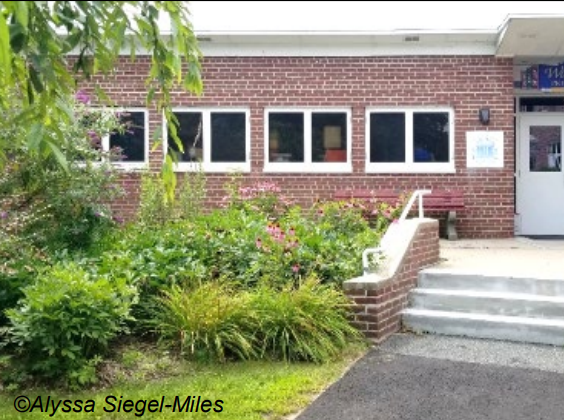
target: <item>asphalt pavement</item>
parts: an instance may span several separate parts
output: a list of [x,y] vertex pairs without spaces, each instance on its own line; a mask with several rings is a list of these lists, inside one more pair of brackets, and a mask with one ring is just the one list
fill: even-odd
[[564,348],[497,341],[437,336],[420,336],[398,333],[383,344],[371,350],[351,367],[342,378],[331,386],[298,416],[297,420],[526,420],[564,420]]

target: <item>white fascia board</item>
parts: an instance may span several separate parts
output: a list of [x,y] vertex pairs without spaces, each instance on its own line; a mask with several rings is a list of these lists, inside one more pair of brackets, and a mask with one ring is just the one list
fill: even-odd
[[[494,55],[496,51],[497,31],[446,31],[373,32],[201,32],[195,32],[199,42],[199,47],[204,57],[279,56],[299,57],[324,56],[342,57],[353,56],[413,56],[436,55]],[[148,51],[138,46],[136,53],[139,56],[149,55]],[[130,47],[122,48],[121,55],[130,55]]]
[[348,32],[336,33],[243,33],[223,33],[219,34],[209,33],[198,33],[199,45],[204,56],[363,56],[394,56],[417,55],[495,55],[497,32],[449,33],[437,33],[428,31],[419,33],[352,33]]

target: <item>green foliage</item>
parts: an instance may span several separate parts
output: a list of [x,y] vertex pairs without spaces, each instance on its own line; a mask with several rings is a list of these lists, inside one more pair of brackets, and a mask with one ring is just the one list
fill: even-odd
[[195,172],[186,172],[178,194],[177,217],[190,220],[201,214],[204,209],[204,204],[206,196],[206,176],[200,164]]
[[260,356],[288,361],[302,361],[325,362],[340,354],[349,343],[362,339],[359,331],[350,325],[349,318],[350,300],[332,285],[321,285],[315,277],[310,277],[296,287],[286,286],[281,290],[270,287],[261,287],[251,294],[250,309],[258,324],[256,338],[260,346]]
[[162,225],[167,221],[182,220],[192,220],[203,212],[206,193],[206,177],[200,165],[197,171],[193,172],[187,172],[184,177],[175,194],[176,200],[169,200],[165,186],[156,174],[150,172],[146,172],[142,175],[141,182],[141,189],[139,206],[137,214],[137,221],[142,227],[149,228]]
[[106,350],[111,339],[124,330],[124,323],[129,317],[130,308],[136,298],[136,291],[124,278],[104,276],[92,276],[76,263],[56,264],[52,269],[39,276],[36,282],[23,290],[24,296],[17,307],[6,311],[11,324],[7,330],[8,342],[14,345],[18,370],[44,379],[65,381],[70,385],[82,385],[93,382],[96,378],[95,367]]
[[[59,101],[73,115],[70,123],[61,123],[57,128],[63,139],[58,144],[59,151],[66,160],[73,163],[64,170],[56,156],[52,155],[39,159],[28,146],[18,141],[18,137],[26,134],[20,126],[7,131],[0,130],[0,143],[5,144],[11,160],[0,176],[0,236],[20,240],[42,248],[57,249],[86,249],[114,225],[108,203],[122,192],[116,185],[116,175],[110,162],[117,157],[115,151],[105,152],[96,147],[102,136],[121,128],[113,112],[104,110],[94,111],[88,109],[80,101],[68,98],[67,102]],[[13,115],[13,110],[0,110],[9,121]]]
[[6,237],[4,241],[0,241],[0,327],[6,324],[7,320],[4,312],[8,309],[15,307],[19,299],[24,296],[23,289],[27,286],[33,284],[36,278],[43,269],[49,264],[49,260],[48,256],[29,244],[22,241],[13,241]]
[[155,175],[149,172],[145,172],[141,177],[140,193],[139,204],[137,214],[137,221],[140,225],[149,227],[161,224],[170,217],[170,206],[166,198],[166,192],[164,186]]
[[210,282],[194,289],[185,289],[175,286],[166,291],[160,300],[162,305],[153,323],[155,328],[163,339],[171,341],[179,346],[181,353],[191,358],[210,359],[224,361],[228,358],[247,359],[255,356],[254,329],[250,321],[248,299],[246,293],[235,293],[226,286],[216,282]]
[[[273,204],[279,195],[269,190],[267,200],[262,195],[255,199],[226,201],[226,207],[205,214],[191,215],[184,219],[163,221],[156,226],[157,215],[145,218],[147,225],[133,226],[121,232],[110,250],[96,263],[101,273],[116,273],[129,276],[139,287],[141,301],[135,309],[136,317],[142,320],[151,319],[153,297],[172,286],[191,287],[212,280],[222,279],[237,287],[249,289],[263,283],[279,289],[290,283],[297,285],[301,278],[314,275],[323,283],[333,283],[337,285],[362,273],[361,255],[365,248],[377,245],[381,233],[366,219],[366,213],[372,210],[358,204],[344,203],[318,203],[307,212],[297,206],[281,207]],[[394,219],[402,207],[385,207],[389,214],[383,211],[373,216],[373,223],[382,229]],[[382,207],[386,204],[373,204]],[[182,203],[180,198],[175,204]]]
[[[168,122],[173,122],[171,109],[171,92],[178,85],[191,92],[201,93],[202,88],[200,60],[201,56],[189,18],[187,1],[79,1],[30,2],[0,1],[0,76],[4,84],[0,90],[0,110],[15,106],[21,111],[9,120],[0,121],[0,129],[21,126],[24,135],[15,139],[20,146],[26,146],[27,152],[39,159],[54,157],[63,168],[71,166],[61,149],[64,137],[59,128],[73,120],[67,109],[60,103],[60,99],[72,93],[77,83],[99,73],[108,74],[114,70],[123,51],[130,51],[130,58],[134,63],[139,48],[145,49],[151,56],[149,72],[146,77],[148,103],[156,101],[158,109],[163,109]],[[0,171],[9,160],[4,143],[0,142]],[[173,185],[171,176],[165,176],[168,197],[172,200]],[[100,102],[111,102],[102,89],[96,88]],[[172,161],[167,157],[165,175],[171,173]],[[163,22],[170,21],[170,31],[162,31]],[[171,140],[180,143],[174,131]],[[15,96],[8,96],[9,91],[19,93]]]
[[275,183],[269,182],[263,182],[248,186],[243,186],[243,182],[241,174],[235,174],[225,186],[226,193],[225,200],[230,208],[234,208],[254,213],[258,212],[269,217],[277,217],[284,214],[293,203],[281,194],[281,190]]
[[325,362],[340,354],[347,345],[360,339],[360,333],[351,326],[347,319],[349,302],[343,293],[328,285],[320,285],[316,279],[310,278],[295,288],[292,283],[280,290],[269,286],[262,286],[250,291],[233,290],[220,282],[207,283],[194,289],[171,288],[160,300],[161,306],[153,324],[162,339],[180,348],[185,356],[223,361],[230,359],[268,358],[277,360]]

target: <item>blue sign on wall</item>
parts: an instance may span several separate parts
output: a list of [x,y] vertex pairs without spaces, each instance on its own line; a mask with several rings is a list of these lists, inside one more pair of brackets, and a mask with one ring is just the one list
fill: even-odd
[[564,62],[556,65],[539,65],[539,88],[542,89],[560,88],[564,88]]

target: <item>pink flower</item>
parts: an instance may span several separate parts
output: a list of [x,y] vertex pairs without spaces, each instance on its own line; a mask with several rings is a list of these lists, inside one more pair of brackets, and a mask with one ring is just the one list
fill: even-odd
[[299,246],[299,242],[298,238],[296,238],[289,241],[288,245],[290,248],[294,248],[298,246]]
[[89,130],[87,133],[91,140],[91,141],[93,144],[99,142],[100,140],[100,136],[93,130]]
[[88,104],[90,101],[90,97],[85,91],[81,90],[78,90],[75,95],[75,99],[79,102],[83,103],[84,104]]
[[371,215],[374,216],[379,214],[377,213],[379,213],[377,209],[375,209],[371,211]]
[[399,223],[399,221],[397,218],[393,220],[392,223],[395,224]]
[[298,265],[297,263],[292,266],[292,272],[294,273],[298,273],[300,269],[299,263]]
[[266,230],[269,235],[273,235],[275,231],[275,230],[274,226],[270,223],[269,222],[266,228]]
[[293,227],[290,227],[289,231],[288,229],[288,235],[290,236],[294,236],[295,234],[295,229]]
[[262,247],[262,241],[260,237],[258,237],[255,242],[256,247],[259,249]]

